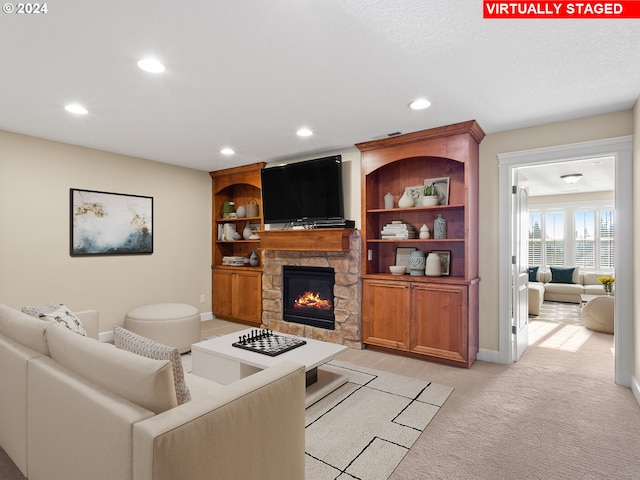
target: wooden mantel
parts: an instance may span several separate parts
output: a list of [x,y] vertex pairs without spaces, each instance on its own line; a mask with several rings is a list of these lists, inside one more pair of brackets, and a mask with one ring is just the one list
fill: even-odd
[[291,230],[266,230],[258,232],[261,238],[261,248],[265,250],[294,251],[349,251],[350,247],[349,238],[354,229],[350,228],[317,228],[315,229]]

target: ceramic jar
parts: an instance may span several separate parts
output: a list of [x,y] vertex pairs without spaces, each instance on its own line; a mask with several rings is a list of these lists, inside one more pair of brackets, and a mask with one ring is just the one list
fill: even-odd
[[425,274],[428,276],[441,276],[442,269],[440,256],[434,252],[430,252],[426,259],[426,263]]
[[411,253],[408,260],[408,264],[409,272],[411,276],[423,276],[425,273],[425,269],[426,261],[425,252],[417,250]]
[[394,207],[394,198],[393,194],[390,193],[392,192],[388,192],[384,197],[384,201],[385,209],[390,209]]
[[419,238],[422,239],[429,239],[430,237],[430,231],[427,225],[425,224],[424,223],[420,229]]
[[253,233],[253,231],[250,226],[249,222],[248,221],[243,230],[243,231],[242,235],[245,240],[248,240],[251,236]]

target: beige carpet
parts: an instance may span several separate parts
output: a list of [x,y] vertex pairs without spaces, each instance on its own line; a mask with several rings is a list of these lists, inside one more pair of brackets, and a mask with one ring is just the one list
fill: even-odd
[[354,365],[346,362],[332,361],[321,368],[349,377],[349,382],[309,407],[306,412],[306,480],[332,480],[337,479],[386,480],[439,410],[451,393],[453,388],[423,380],[418,380]]

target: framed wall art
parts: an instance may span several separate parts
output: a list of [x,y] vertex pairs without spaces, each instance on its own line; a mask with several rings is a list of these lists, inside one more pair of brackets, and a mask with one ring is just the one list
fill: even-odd
[[109,255],[148,254],[153,253],[153,197],[77,189],[71,188],[70,193],[70,256]]

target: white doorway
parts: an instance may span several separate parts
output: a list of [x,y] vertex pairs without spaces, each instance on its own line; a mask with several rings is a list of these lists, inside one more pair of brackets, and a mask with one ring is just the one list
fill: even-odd
[[633,353],[632,320],[632,266],[629,260],[632,254],[632,216],[630,199],[632,198],[632,175],[631,136],[610,139],[524,151],[499,154],[500,179],[499,183],[500,195],[499,203],[500,217],[500,252],[505,252],[499,259],[499,282],[500,288],[499,351],[500,363],[510,364],[515,360],[512,343],[512,258],[509,252],[513,229],[512,178],[519,167],[547,164],[612,155],[615,159],[615,214],[617,219],[615,272],[616,276],[615,319],[615,367],[614,378],[618,385],[631,386]]

